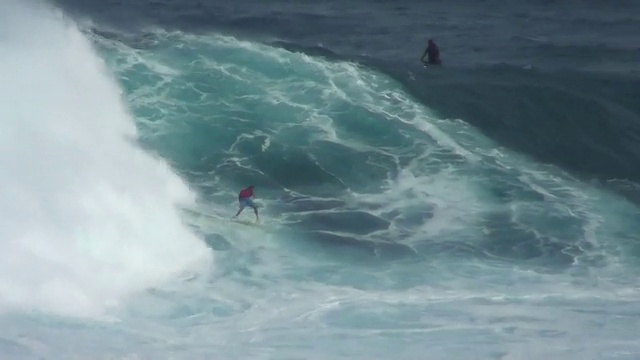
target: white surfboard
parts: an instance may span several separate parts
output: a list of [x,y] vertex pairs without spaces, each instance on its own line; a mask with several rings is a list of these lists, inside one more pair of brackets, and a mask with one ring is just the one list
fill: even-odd
[[231,221],[239,224],[250,226],[254,226],[258,227],[262,225],[262,222],[260,221],[254,221],[238,219],[233,219],[232,217]]

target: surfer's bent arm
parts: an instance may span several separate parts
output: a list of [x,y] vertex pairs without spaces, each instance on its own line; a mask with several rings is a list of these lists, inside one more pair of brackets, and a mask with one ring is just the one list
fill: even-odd
[[428,47],[424,52],[420,59],[420,61],[424,62],[425,55],[426,57],[428,53]]

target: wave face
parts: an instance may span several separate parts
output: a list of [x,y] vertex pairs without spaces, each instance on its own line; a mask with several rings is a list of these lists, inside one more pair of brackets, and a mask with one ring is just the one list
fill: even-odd
[[[640,242],[640,210],[632,198],[640,188],[631,176],[618,180],[607,171],[623,171],[606,156],[632,159],[636,112],[632,101],[633,87],[612,87],[620,97],[598,98],[590,112],[575,73],[563,78],[510,66],[432,70],[393,64],[382,58],[351,57],[325,47],[292,40],[257,41],[213,31],[153,30],[134,32],[87,25],[83,35],[49,9],[13,4],[3,14],[19,10],[23,18],[3,23],[13,36],[1,64],[11,87],[1,87],[3,112],[18,115],[7,126],[3,164],[17,164],[6,170],[2,249],[0,291],[9,309],[0,319],[0,352],[10,358],[164,358],[229,358],[387,359],[444,358],[634,358],[640,354],[636,337]],[[255,184],[263,224],[255,227],[227,221],[236,210],[236,193],[247,184]],[[608,145],[594,119],[623,135],[630,153]],[[556,122],[579,113],[590,125],[572,139],[569,125]],[[598,165],[577,169],[579,149],[602,156]],[[560,162],[540,157],[562,142],[575,153],[559,152]],[[537,111],[557,117],[540,119],[539,127],[524,122],[535,118]],[[605,123],[598,110],[616,119]],[[594,173],[607,182],[588,181]],[[160,9],[173,2],[155,2]],[[550,141],[552,133],[566,140]],[[587,76],[582,84],[598,82]]]

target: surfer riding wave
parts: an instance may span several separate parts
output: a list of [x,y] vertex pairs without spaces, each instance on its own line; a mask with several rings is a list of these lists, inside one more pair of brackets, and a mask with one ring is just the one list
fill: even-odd
[[238,197],[239,205],[239,209],[237,213],[232,217],[235,218],[241,214],[245,207],[249,207],[253,208],[256,217],[256,221],[259,221],[258,211],[257,207],[253,201],[254,193],[254,185],[251,185],[246,188],[242,189],[239,193]]

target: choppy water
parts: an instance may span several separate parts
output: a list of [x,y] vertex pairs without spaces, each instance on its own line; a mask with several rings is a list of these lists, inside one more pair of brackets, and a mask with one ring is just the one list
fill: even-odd
[[[640,356],[638,198],[640,117],[636,38],[632,31],[640,26],[632,2],[616,8],[584,2],[575,5],[522,3],[494,15],[475,4],[429,4],[366,2],[311,4],[184,2],[78,3],[69,0],[52,7],[6,0],[0,4],[0,56],[2,127],[2,223],[0,227],[0,354],[6,359],[158,359],[327,359],[348,358],[371,359],[633,359]],[[227,221],[236,209],[236,192],[249,183],[256,185],[263,224],[253,227]],[[427,70],[415,64],[426,35],[439,39],[445,67]]]

